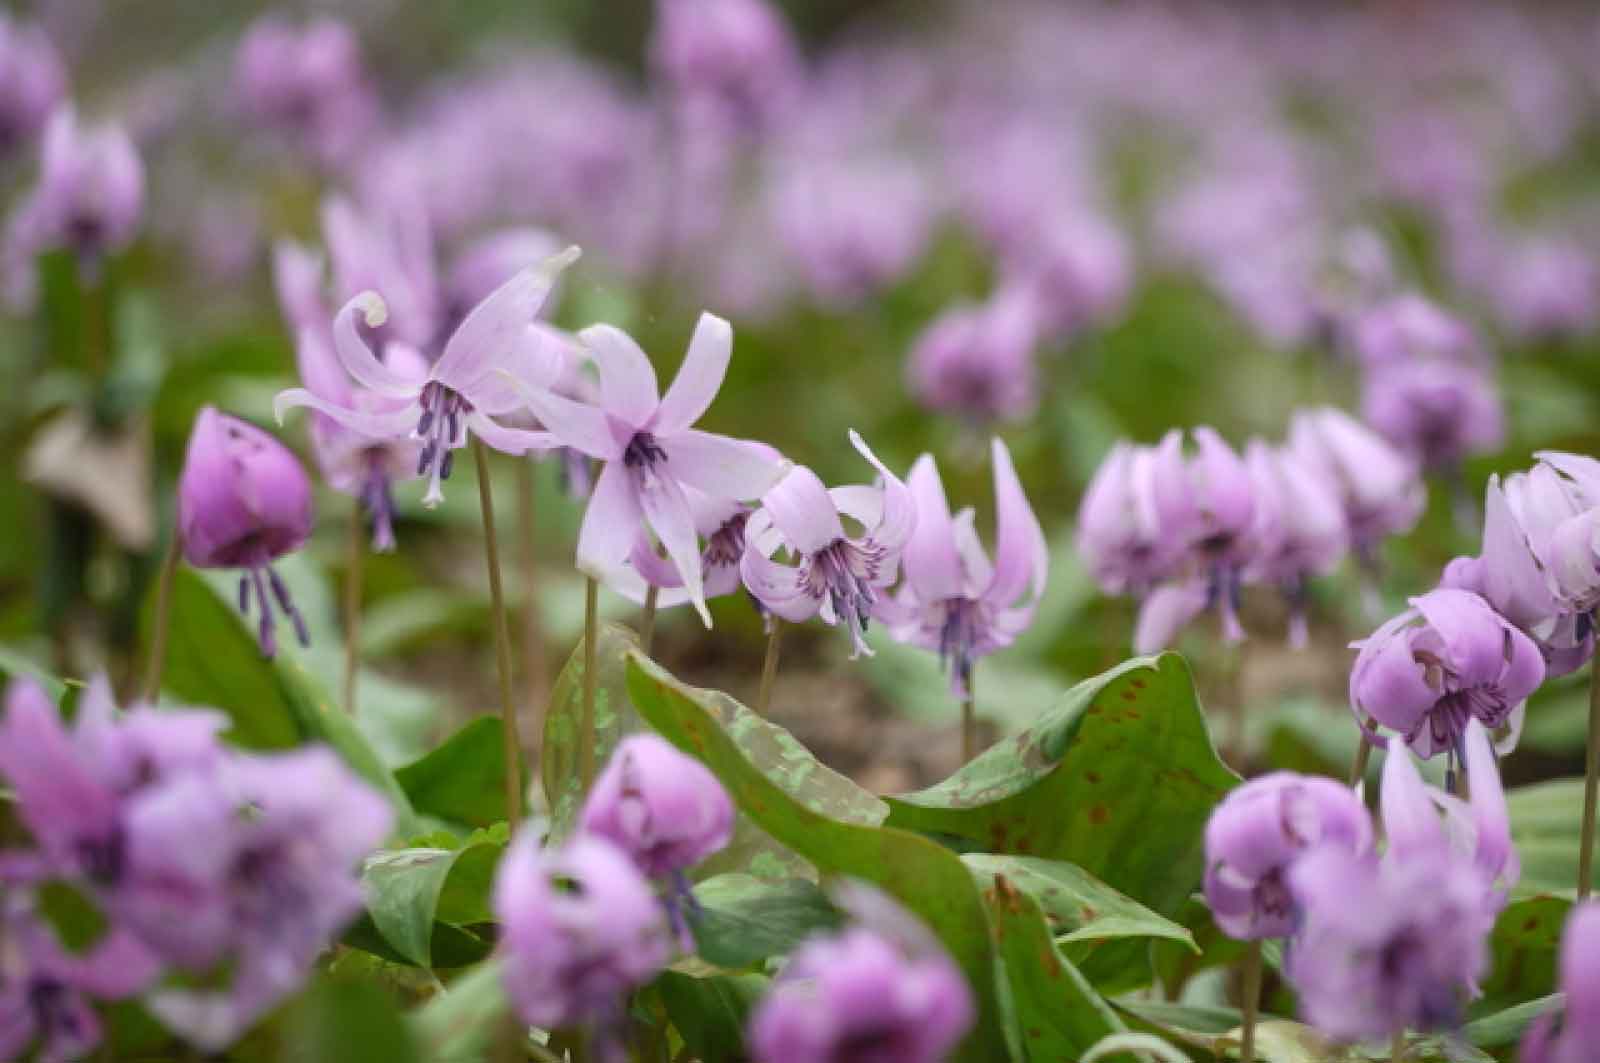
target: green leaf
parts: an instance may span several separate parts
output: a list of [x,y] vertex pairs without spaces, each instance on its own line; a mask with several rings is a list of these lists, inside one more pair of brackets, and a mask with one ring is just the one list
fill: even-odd
[[[1507,795],[1513,841],[1522,864],[1522,876],[1515,890],[1518,895],[1547,894],[1561,896],[1575,896],[1576,887],[1584,785],[1582,779],[1559,779],[1511,789]],[[1600,870],[1600,851],[1594,865]]]
[[501,986],[499,963],[491,959],[467,971],[427,1004],[411,1014],[411,1027],[423,1049],[423,1057],[433,1063],[474,1063],[483,1059],[510,1019],[509,1003]]
[[924,791],[890,799],[889,825],[959,838],[986,852],[1037,856],[1069,862],[1162,915],[1174,915],[1199,880],[1203,859],[1203,828],[1213,806],[1240,780],[1216,757],[1186,662],[1174,653],[1136,659],[1070,689],[1031,729],[990,749],[943,783]]
[[1018,1031],[1023,1058],[1031,1060],[1076,1060],[1105,1037],[1125,1030],[1122,1020],[1054,944],[1042,910],[1032,896],[1013,887],[1003,874],[993,875],[984,896],[992,921],[994,939],[1006,980],[1009,1011]]
[[821,889],[807,879],[790,879],[770,882],[745,873],[728,873],[708,879],[696,886],[694,892],[703,912],[693,926],[699,956],[708,963],[731,969],[745,968],[777,955],[789,952],[811,933],[839,926],[839,916]]
[[704,1063],[729,1063],[747,1058],[743,1049],[744,1032],[749,1015],[769,984],[767,977],[752,974],[695,976],[668,970],[655,983],[670,1019],[694,1057]]
[[349,979],[323,978],[295,1006],[289,1019],[283,1058],[318,1063],[421,1063],[416,1040],[393,999],[380,987],[372,983]]
[[1037,901],[1058,944],[1067,946],[1066,954],[1093,984],[1105,992],[1120,992],[1146,984],[1150,981],[1149,938],[1175,940],[1197,955],[1200,951],[1189,930],[1153,912],[1101,882],[1073,864],[1030,857],[968,853],[962,857],[982,886],[991,883],[999,874]]
[[[581,640],[552,687],[541,748],[542,781],[552,818],[552,840],[559,840],[569,834],[581,803],[579,740],[582,728],[584,648]],[[637,637],[629,628],[610,623],[600,625],[596,647],[597,677],[595,707],[594,763],[598,772],[624,735],[642,729],[627,694],[625,661],[627,653],[637,646]]]
[[[415,821],[409,799],[346,714],[334,705],[290,653],[281,653],[276,661],[263,658],[255,638],[231,603],[224,602],[206,581],[186,567],[180,567],[173,580],[163,691],[186,704],[213,707],[225,713],[232,723],[227,737],[236,744],[258,750],[282,750],[310,742],[325,742],[341,755],[350,767],[385,794],[396,808],[398,833],[414,833]],[[154,607],[146,610],[143,644],[148,647]]]
[[[704,762],[721,781],[740,810],[773,839],[809,860],[821,873],[856,876],[883,889],[929,926],[965,973],[978,1003],[978,1020],[958,1056],[960,1060],[989,1060],[1003,1036],[994,983],[995,956],[982,899],[967,869],[952,851],[910,832],[851,823],[831,817],[794,796],[759,769],[719,721],[718,703],[726,709],[731,699],[683,685],[637,651],[629,656],[628,683],[634,704],[649,723],[672,742]],[[798,755],[781,761],[795,786]]]
[[1469,1022],[1462,1028],[1462,1035],[1469,1042],[1481,1048],[1499,1048],[1518,1043],[1528,1026],[1540,1017],[1561,1007],[1564,998],[1558,994],[1552,994],[1514,1006]]
[[28,677],[38,683],[52,700],[59,702],[66,689],[66,683],[33,662],[28,656],[9,646],[0,645],[0,674],[9,680]]
[[505,778],[503,725],[497,717],[483,716],[473,720],[425,756],[396,770],[395,778],[417,812],[453,822],[481,828],[505,819]]
[[368,914],[381,939],[403,960],[427,969],[436,965],[435,947],[443,923],[445,942],[450,948],[449,963],[444,956],[437,957],[441,965],[455,966],[480,960],[488,950],[487,943],[462,940],[462,935],[448,930],[490,921],[489,900],[493,871],[507,841],[504,828],[497,832],[479,832],[459,849],[424,847],[380,851],[367,859],[361,876]]
[[1563,928],[1573,901],[1564,897],[1537,895],[1515,899],[1499,914],[1490,938],[1492,962],[1489,974],[1480,985],[1483,995],[1474,1005],[1473,1014],[1491,1013],[1535,997],[1543,997],[1555,991],[1557,979],[1557,959]]

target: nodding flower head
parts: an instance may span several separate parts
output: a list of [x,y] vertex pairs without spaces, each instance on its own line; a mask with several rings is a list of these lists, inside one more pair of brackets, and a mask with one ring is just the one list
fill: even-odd
[[1118,442],[1100,465],[1083,496],[1078,515],[1077,550],[1105,593],[1143,595],[1157,584],[1176,574],[1185,554],[1185,544],[1177,529],[1187,514],[1180,491],[1177,498],[1165,485],[1183,482],[1182,434],[1174,429],[1155,447]]
[[771,123],[792,99],[800,80],[799,52],[778,8],[764,0],[657,0],[656,23],[650,47],[651,65],[688,104],[708,103],[716,116],[735,126],[757,131]]
[[270,433],[207,406],[201,411],[192,430],[179,483],[178,519],[185,558],[198,568],[241,568],[240,606],[247,611],[253,594],[260,616],[260,635],[263,651],[271,657],[276,647],[272,601],[290,617],[302,644],[308,640],[305,626],[272,562],[299,547],[309,535],[314,520],[310,483],[297,458]]
[[952,690],[958,698],[967,695],[974,661],[1008,645],[1029,625],[1046,586],[1049,550],[1003,443],[997,438],[991,443],[996,509],[996,552],[992,562],[977,537],[972,509],[964,509],[952,518],[938,469],[931,455],[920,456],[906,480],[918,513],[915,526],[904,552],[905,580],[894,599],[885,599],[880,610],[892,638],[936,651],[950,672]]
[[240,44],[234,66],[234,91],[238,104],[248,117],[326,164],[344,159],[372,127],[377,116],[377,99],[363,68],[359,43],[353,31],[344,23],[323,16],[299,27],[279,15],[266,15],[252,24]]
[[1418,755],[1428,758],[1445,751],[1459,761],[1468,724],[1475,719],[1497,734],[1504,749],[1513,748],[1520,731],[1526,698],[1542,683],[1545,673],[1543,659],[1536,644],[1475,593],[1446,587],[1412,599],[1410,609],[1382,625],[1371,637],[1352,645],[1360,650],[1349,680],[1350,699],[1359,723],[1370,730],[1376,724],[1398,734]]
[[[872,616],[898,574],[901,555],[916,524],[916,507],[907,486],[880,462],[857,433],[850,432],[851,443],[880,474],[879,483],[827,489],[812,470],[798,465],[762,498],[762,506],[746,524],[746,548],[741,564],[745,585],[762,606],[780,618],[798,623],[818,616],[827,624],[847,628],[856,654],[872,654],[863,637]],[[861,530],[853,535],[846,530],[840,516],[849,517]]]
[[909,356],[907,375],[911,391],[921,404],[933,410],[959,415],[977,425],[1020,420],[1031,414],[1038,404],[1038,384],[1034,353],[1038,334],[1030,299],[997,297],[985,305],[953,307],[932,322],[915,343]]
[[1253,555],[1244,569],[1245,580],[1278,586],[1290,607],[1290,641],[1297,649],[1304,646],[1308,638],[1306,627],[1306,584],[1311,577],[1328,573],[1344,558],[1348,547],[1347,532],[1336,486],[1320,467],[1308,465],[1290,452],[1253,439],[1246,448],[1245,460],[1250,473],[1255,499],[1255,514],[1251,537],[1254,543]]
[[586,798],[579,820],[580,831],[608,840],[630,855],[643,873],[655,879],[684,871],[726,846],[732,835],[734,816],[733,805],[718,780],[701,762],[681,752],[665,740],[653,734],[637,734],[622,740]]
[[1499,394],[1487,370],[1473,363],[1446,361],[1406,361],[1369,370],[1363,380],[1362,413],[1367,422],[1424,469],[1454,469],[1469,455],[1496,450],[1504,442],[1505,422]]
[[1289,450],[1308,467],[1318,470],[1337,486],[1352,550],[1368,562],[1375,559],[1384,537],[1409,531],[1420,518],[1427,501],[1417,464],[1372,430],[1339,409],[1324,407],[1296,412],[1290,426]]

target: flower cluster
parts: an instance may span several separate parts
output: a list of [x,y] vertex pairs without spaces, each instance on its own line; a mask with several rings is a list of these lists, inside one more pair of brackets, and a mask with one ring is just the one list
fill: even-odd
[[[363,905],[357,866],[388,835],[392,814],[387,802],[324,747],[261,756],[232,750],[218,740],[228,721],[212,710],[117,709],[103,678],[82,694],[70,729],[42,689],[23,679],[8,686],[0,726],[0,774],[12,790],[31,845],[0,853],[0,924],[5,927],[0,1055],[14,1059],[35,1045],[42,1059],[80,1058],[102,1039],[94,1002],[141,996],[149,1010],[170,1029],[205,1051],[219,1051],[303,982],[316,959]],[[48,896],[68,889],[99,914],[99,929],[83,944],[84,926],[56,926]]]

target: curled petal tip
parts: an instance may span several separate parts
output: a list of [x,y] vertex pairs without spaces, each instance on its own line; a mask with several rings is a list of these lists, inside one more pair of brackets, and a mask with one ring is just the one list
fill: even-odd
[[576,245],[569,245],[568,247],[546,260],[541,267],[543,271],[552,276],[564,270],[578,260],[582,253],[580,248]]
[[352,304],[360,311],[366,324],[374,329],[382,326],[388,321],[388,311],[386,303],[377,292],[369,290],[361,293],[352,300]]

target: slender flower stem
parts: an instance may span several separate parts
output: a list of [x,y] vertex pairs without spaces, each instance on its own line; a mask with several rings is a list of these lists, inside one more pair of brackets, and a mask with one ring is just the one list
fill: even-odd
[[1359,733],[1359,746],[1351,769],[1350,784],[1353,788],[1360,784],[1365,777],[1372,753],[1373,747],[1364,730]]
[[358,497],[354,504],[347,541],[347,562],[344,586],[345,661],[343,681],[343,704],[347,713],[354,716],[356,712],[356,692],[360,650],[360,629],[363,567],[366,544],[362,505]]
[[1407,1053],[1405,1042],[1405,1034],[1402,1029],[1393,1035],[1391,1043],[1391,1063],[1400,1063]]
[[170,622],[172,587],[182,552],[181,532],[175,527],[158,578],[156,603],[148,657],[142,691],[142,700],[152,704],[158,699]]
[[1242,1027],[1240,1047],[1240,1063],[1253,1063],[1255,1056],[1255,1037],[1262,977],[1262,946],[1260,940],[1254,940],[1249,943],[1243,960],[1241,992],[1242,1014]]
[[[546,705],[548,678],[542,628],[538,605],[538,586],[537,525],[535,464],[530,458],[517,463],[519,540],[524,596],[522,614],[523,656],[525,663],[525,696],[530,706]],[[540,735],[544,731],[541,720]]]
[[647,591],[640,626],[640,640],[641,648],[647,655],[651,652],[655,627],[659,594],[659,588],[652,584]]
[[1597,808],[1597,799],[1600,795],[1600,664],[1591,664],[1590,707],[1586,753],[1585,799],[1580,843],[1577,898],[1581,902],[1587,899],[1591,891]]
[[966,693],[961,702],[961,742],[962,764],[970,762],[977,753],[977,723],[975,707],[975,695],[973,678],[968,675]]
[[769,634],[756,706],[757,713],[762,716],[767,715],[779,662],[781,635],[783,621],[774,615],[769,617]]
[[511,650],[501,578],[500,563],[487,452],[480,440],[474,439],[472,445],[478,479],[492,609],[503,727],[505,804],[507,820],[512,830],[516,829],[522,818],[522,801],[520,743],[513,692]]
[[580,731],[579,766],[581,789],[587,791],[594,779],[596,770],[596,723],[598,608],[598,581],[593,577],[587,577],[586,584],[585,623],[583,669],[583,707]]

